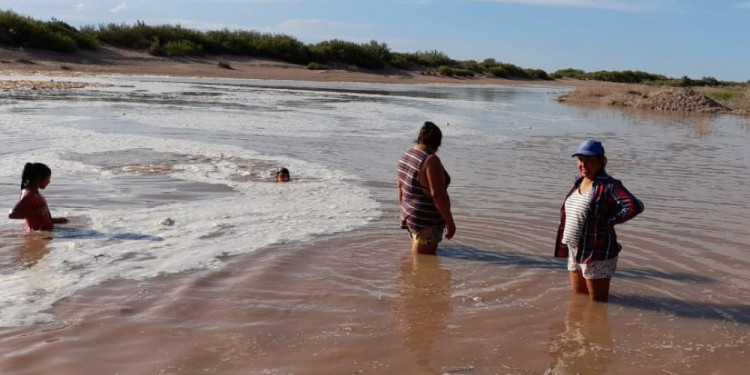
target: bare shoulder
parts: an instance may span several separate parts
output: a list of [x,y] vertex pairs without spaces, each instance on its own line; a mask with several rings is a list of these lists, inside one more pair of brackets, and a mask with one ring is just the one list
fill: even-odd
[[440,158],[435,154],[430,154],[425,160],[425,165],[429,167],[434,167],[439,165],[442,166],[442,164]]

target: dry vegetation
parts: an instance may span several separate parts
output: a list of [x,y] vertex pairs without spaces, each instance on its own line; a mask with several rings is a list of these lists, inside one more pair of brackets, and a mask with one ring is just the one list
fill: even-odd
[[606,83],[608,82],[600,82],[580,86],[577,90],[559,98],[559,101],[574,104],[585,104],[603,106],[628,107],[640,109],[667,111],[684,111],[714,113],[730,113],[742,115],[750,115],[750,85],[742,85],[714,87],[679,88],[649,85]]

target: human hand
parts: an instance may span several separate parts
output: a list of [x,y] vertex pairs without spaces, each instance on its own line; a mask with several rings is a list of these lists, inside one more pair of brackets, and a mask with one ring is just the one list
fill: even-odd
[[446,239],[450,239],[454,236],[456,229],[455,223],[451,222],[446,224],[446,231],[445,235]]

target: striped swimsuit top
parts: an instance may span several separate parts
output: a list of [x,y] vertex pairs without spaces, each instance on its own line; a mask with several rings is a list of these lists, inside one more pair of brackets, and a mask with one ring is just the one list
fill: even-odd
[[[413,148],[405,153],[398,162],[398,178],[401,184],[402,196],[400,217],[402,221],[401,228],[416,231],[429,227],[437,226],[445,224],[443,219],[425,188],[420,185],[419,178],[419,173],[424,162],[429,155],[434,153],[430,151]],[[450,176],[445,172],[445,184],[446,190],[450,182]]]

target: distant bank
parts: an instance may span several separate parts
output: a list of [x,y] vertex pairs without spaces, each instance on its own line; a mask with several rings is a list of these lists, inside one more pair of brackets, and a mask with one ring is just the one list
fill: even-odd
[[[750,114],[750,83],[723,82],[711,77],[696,79],[684,77],[678,79],[640,71],[609,71],[587,72],[576,69],[563,69],[549,74],[542,69],[525,68],[488,58],[480,62],[472,60],[456,60],[439,51],[393,52],[384,42],[354,43],[335,39],[313,44],[305,44],[291,36],[242,30],[219,30],[206,32],[184,28],[178,25],[114,24],[75,28],[60,20],[40,21],[9,11],[0,11],[0,70],[8,72],[72,75],[111,74],[184,76],[379,83],[428,83],[449,84],[562,85],[579,87],[577,91],[560,98],[563,102],[655,110]],[[35,85],[30,88],[71,87],[76,85]],[[3,89],[15,86],[5,83]]]

